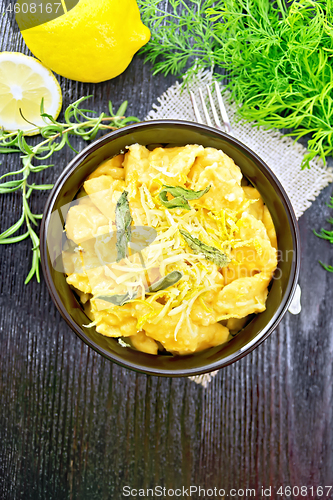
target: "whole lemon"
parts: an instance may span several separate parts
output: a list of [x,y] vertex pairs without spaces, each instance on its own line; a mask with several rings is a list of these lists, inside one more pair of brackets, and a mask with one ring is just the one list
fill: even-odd
[[18,21],[22,35],[29,49],[43,64],[60,75],[78,81],[95,83],[111,79],[122,73],[130,63],[134,54],[150,39],[150,30],[141,22],[139,9],[135,0],[79,0],[75,7],[56,18],[42,24],[24,30]]

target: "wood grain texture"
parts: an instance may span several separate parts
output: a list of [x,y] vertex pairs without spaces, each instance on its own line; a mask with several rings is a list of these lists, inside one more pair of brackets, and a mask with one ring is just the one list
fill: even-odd
[[[49,296],[43,278],[40,286],[34,281],[24,287],[24,278],[30,267],[30,242],[0,247],[0,409],[0,500],[79,499],[121,499],[123,486],[128,485],[134,488],[152,488],[157,485],[173,488],[194,485],[206,488],[256,488],[259,499],[261,486],[272,486],[272,498],[281,499],[276,490],[280,485],[333,486],[332,384],[333,380],[333,275],[326,272],[317,264],[317,258],[333,265],[333,247],[313,235],[312,228],[320,229],[330,212],[326,205],[332,190],[329,186],[300,219],[303,252],[300,282],[302,290],[302,314],[296,317],[287,314],[281,325],[263,344],[247,357],[219,372],[206,390],[187,379],[168,379],[144,376],[111,364],[82,343],[60,317]],[[106,83],[91,85],[60,79],[65,105],[82,95],[93,94],[91,106],[98,111],[105,109],[109,98],[116,106],[126,99],[130,100],[129,113],[143,118],[161,93],[175,80],[152,75],[149,67],[137,56],[124,74]],[[12,224],[21,213],[20,194],[0,196],[0,232]],[[19,33],[12,35],[5,18],[0,17],[1,49],[28,53]],[[73,156],[68,149],[55,157],[56,167],[40,176],[52,183]],[[1,173],[17,167],[19,160],[16,155],[2,156]],[[42,211],[47,195],[34,196],[33,207],[36,212]],[[309,493],[306,498],[324,498]]]

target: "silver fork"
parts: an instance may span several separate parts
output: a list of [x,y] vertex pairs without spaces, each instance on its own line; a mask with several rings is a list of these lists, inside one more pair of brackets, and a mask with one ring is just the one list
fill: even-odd
[[[204,98],[203,93],[201,88],[199,88],[199,94],[202,106],[206,121],[209,126],[214,127],[225,132],[234,137],[234,134],[232,130],[225,106],[223,101],[219,85],[215,80],[214,84],[220,112],[221,113],[222,123],[221,122],[218,115],[211,91],[210,86],[206,85],[208,95],[214,119],[215,125],[212,124],[206,104]],[[194,93],[191,90],[190,95],[194,112],[198,123],[205,124],[201,117],[200,113]]]

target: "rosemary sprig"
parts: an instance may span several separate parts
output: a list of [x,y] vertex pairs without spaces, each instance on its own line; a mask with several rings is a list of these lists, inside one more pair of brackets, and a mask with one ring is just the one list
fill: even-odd
[[[78,153],[70,142],[70,136],[76,136],[86,141],[94,140],[98,133],[113,130],[124,126],[130,122],[140,122],[138,118],[132,116],[125,118],[124,116],[128,102],[124,101],[118,110],[114,115],[111,100],[109,104],[109,115],[103,112],[98,117],[88,116],[97,114],[95,111],[78,107],[92,96],[85,96],[70,104],[64,112],[64,122],[59,122],[45,112],[43,100],[41,104],[41,115],[45,123],[44,127],[34,127],[24,133],[37,132],[42,136],[43,140],[36,145],[29,145],[22,131],[14,132],[7,132],[0,129],[0,153],[20,153],[22,164],[20,169],[6,173],[0,177],[0,194],[12,193],[19,190],[22,196],[22,214],[15,224],[0,234],[0,244],[10,244],[22,241],[30,237],[32,244],[33,257],[31,269],[25,281],[26,285],[35,274],[39,283],[40,280],[39,264],[40,260],[39,238],[34,227],[38,226],[38,222],[44,215],[32,213],[29,203],[30,197],[34,191],[52,190],[53,184],[37,184],[34,180],[35,174],[54,166],[46,162],[53,154],[67,146],[76,153]],[[26,230],[23,234],[15,235],[24,225]],[[12,176],[14,180],[2,181]]]
[[[314,229],[314,234],[318,237],[326,240],[333,244],[333,230],[331,231],[326,230],[322,228],[319,234]],[[319,262],[325,270],[330,271],[328,272],[333,272],[333,266],[324,264],[320,260]],[[330,202],[327,206],[333,209],[333,197],[332,195]],[[333,218],[331,217],[326,221],[329,223],[333,225]]]

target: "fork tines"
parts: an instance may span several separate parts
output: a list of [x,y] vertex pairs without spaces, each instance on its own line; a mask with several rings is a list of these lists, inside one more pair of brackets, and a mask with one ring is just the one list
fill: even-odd
[[[206,85],[208,95],[215,123],[215,125],[213,125],[211,120],[209,114],[204,98],[201,88],[198,89],[201,102],[207,125],[213,127],[217,128],[229,134],[230,135],[234,136],[226,110],[222,97],[220,88],[218,83],[215,80],[214,85],[220,112],[221,114],[222,124],[218,115],[211,91],[210,86]],[[191,90],[190,95],[196,119],[198,123],[205,124],[201,117],[197,102],[193,92]]]

